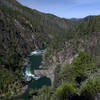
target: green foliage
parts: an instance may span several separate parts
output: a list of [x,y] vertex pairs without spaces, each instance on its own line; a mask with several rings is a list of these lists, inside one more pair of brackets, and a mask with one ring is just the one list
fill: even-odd
[[86,35],[89,36],[90,34],[90,37],[92,33],[93,35],[93,32],[97,32],[100,31],[100,23],[97,22],[100,20],[100,16],[89,16],[85,18],[80,22],[79,26],[78,24],[77,32],[79,36],[82,36]]
[[63,79],[63,81],[72,82],[73,82],[75,77],[73,69],[72,70],[73,66],[70,64],[66,64],[68,65],[65,65],[62,69],[60,73],[60,79]]
[[92,98],[93,98],[98,94],[96,93],[100,92],[100,78],[95,78],[97,79],[88,79],[86,83],[81,86],[81,96],[85,96],[84,97],[89,99],[87,100],[92,100]]
[[56,68],[55,79],[54,83],[55,82],[54,88],[55,86],[57,88],[58,87],[65,82],[74,82],[75,76],[75,75],[72,68],[73,68],[72,65],[68,64],[66,65],[61,69],[61,66],[59,66],[60,71],[57,71],[58,68]]
[[91,59],[91,58],[88,54],[84,52],[80,52],[79,56],[75,59],[74,60],[72,64],[74,66],[73,69],[74,70],[76,75],[78,76],[83,75],[88,75],[86,76],[90,75],[90,74],[95,72],[96,70],[96,65],[93,59]]
[[0,65],[5,65],[5,67],[8,67],[6,68],[11,69],[15,71],[16,69],[16,68],[20,67],[22,62],[21,57],[20,57],[18,52],[16,50],[12,49],[8,49],[8,52],[4,54],[0,54]]
[[69,96],[70,94],[71,96],[71,94],[76,92],[76,88],[70,83],[66,82],[68,83],[64,83],[61,88],[58,88],[56,92],[56,96],[57,96],[59,100],[67,100]]
[[20,78],[11,71],[8,70],[2,67],[0,69],[0,95],[6,96],[10,95],[9,96],[14,93],[15,95],[18,91],[19,93],[19,91],[22,86],[22,84]]
[[[56,100],[54,98],[54,94],[52,90],[53,89],[48,88],[50,87],[45,86],[44,85],[41,89],[37,90],[37,95],[33,95],[32,98],[32,100]],[[35,92],[36,92],[36,91],[35,90]]]
[[59,86],[60,76],[59,78],[60,73],[59,75],[61,68],[61,66],[57,65],[55,69],[54,75],[55,73],[54,77],[54,81],[53,84],[54,88],[57,88]]
[[90,76],[96,72],[97,72],[97,67],[95,62],[88,54],[84,52],[80,52],[78,57],[77,57],[73,60],[72,64],[65,64],[61,69],[61,66],[57,66],[55,70],[55,74],[54,87],[55,88],[59,87],[59,86],[65,82],[72,82],[70,83],[74,82],[72,83],[78,85],[81,83],[86,80],[86,78],[90,77]]

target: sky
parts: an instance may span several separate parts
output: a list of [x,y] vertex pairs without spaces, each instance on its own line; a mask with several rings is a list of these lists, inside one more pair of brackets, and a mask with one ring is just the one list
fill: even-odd
[[42,12],[46,13],[50,13],[63,18],[81,18],[91,15],[100,15],[100,0],[16,0],[25,6],[26,6],[30,8],[35,9]]

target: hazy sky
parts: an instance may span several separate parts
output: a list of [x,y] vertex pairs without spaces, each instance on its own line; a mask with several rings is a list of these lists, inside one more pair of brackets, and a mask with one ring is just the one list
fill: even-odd
[[73,17],[77,18],[81,18],[89,15],[99,15],[100,13],[100,0],[16,0],[18,1],[22,4],[31,8],[34,9],[38,10],[42,12],[54,14],[60,17],[69,18],[73,18]]

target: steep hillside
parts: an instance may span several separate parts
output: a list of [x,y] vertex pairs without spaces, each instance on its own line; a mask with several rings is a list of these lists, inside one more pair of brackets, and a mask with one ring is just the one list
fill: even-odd
[[[58,43],[59,39],[62,41],[64,41],[70,37],[71,39],[77,26],[77,25],[74,24],[78,22],[76,22],[74,23],[66,19],[62,19],[56,16],[49,14],[45,14],[35,10],[33,10],[24,6],[23,6],[20,4],[15,0],[0,0],[0,67],[1,65],[0,69],[1,73],[7,72],[4,78],[3,74],[0,75],[0,83],[2,90],[0,91],[0,95],[3,96],[15,94],[20,91],[20,89],[22,86],[23,81],[21,78],[21,68],[26,60],[26,59],[30,52],[36,48],[42,47],[46,46],[47,47],[52,44],[55,39],[56,43]],[[14,84],[14,80],[16,80],[17,80],[19,84],[17,88],[16,81]],[[6,84],[2,86],[2,79],[4,79],[4,81],[3,84]],[[69,32],[71,32],[72,33],[70,35]],[[9,79],[12,77],[12,80]],[[6,79],[8,80],[5,81],[5,78]],[[11,85],[11,88],[7,88],[10,87]],[[58,44],[57,44],[58,46],[60,45]],[[12,85],[15,84],[14,86]]]
[[[0,0],[0,34],[0,52],[3,52],[8,50],[9,47],[9,49],[13,48],[12,49],[16,47],[18,53],[20,53],[22,57],[23,56],[27,55],[31,50],[37,47],[41,47],[46,45],[48,44],[52,44],[48,41],[53,40],[57,41],[55,39],[59,38],[58,39],[57,42],[59,39],[63,39],[62,41],[65,40],[63,37],[72,37],[74,33],[73,32],[77,26],[78,25],[76,25],[70,21],[65,19],[62,19],[53,15],[49,14],[45,14],[37,11],[35,10],[30,9],[21,5],[16,1],[10,0]],[[70,31],[70,35],[69,33]]]
[[[53,94],[55,98],[56,97],[54,92],[56,91],[58,87],[59,87],[67,81],[70,82],[66,79],[71,75],[70,73],[66,74],[68,71],[73,69],[67,69],[68,63],[71,67],[75,66],[74,62],[72,61],[78,57],[79,62],[81,58],[80,53],[80,52],[85,52],[89,54],[90,56],[86,63],[89,62],[89,64],[85,64],[85,66],[89,67],[91,71],[90,67],[91,63],[96,66],[99,71],[100,69],[100,16],[89,16],[82,19],[66,19],[55,16],[55,15],[43,13],[26,7],[22,5],[15,0],[0,0],[0,89],[0,96],[10,97],[8,96],[10,95],[17,94],[23,86],[23,81],[21,77],[21,68],[24,64],[28,56],[31,51],[37,48],[46,47],[46,52],[43,61],[43,66],[42,70],[36,70],[35,73],[37,74],[44,75],[50,78],[51,77],[53,90],[48,90],[46,87],[42,90],[37,91],[41,94],[37,97],[36,96],[37,100],[41,99],[41,95],[43,98],[41,91],[44,91],[45,94],[45,89],[51,92],[45,96],[51,95],[49,97]],[[96,75],[97,75],[97,77],[99,72],[94,72],[97,74],[90,74],[94,77]],[[76,87],[80,90],[79,85],[74,79],[75,84],[79,86]],[[87,54],[83,54],[82,58],[83,56],[88,57]],[[83,57],[82,59],[81,65],[82,64],[84,63]],[[54,98],[50,98],[50,100],[57,100]],[[75,77],[70,77],[70,79],[73,78],[77,78]],[[65,71],[62,69],[65,68]],[[95,63],[93,62],[95,59]],[[35,98],[33,94],[33,98]],[[92,77],[87,77],[90,78]]]

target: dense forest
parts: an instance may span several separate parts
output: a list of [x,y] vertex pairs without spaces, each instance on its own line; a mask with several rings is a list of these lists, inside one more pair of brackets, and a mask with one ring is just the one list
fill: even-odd
[[[28,8],[22,5],[15,0],[0,0],[0,97],[6,98],[6,99],[12,95],[14,95],[18,94],[21,90],[21,88],[25,85],[23,81],[21,73],[21,69],[24,65],[26,61],[28,58],[29,53],[37,48],[46,47],[46,52],[43,60],[44,64],[44,70],[47,70],[48,72],[52,72],[53,76],[52,86],[51,87],[43,86],[41,89],[37,90],[30,90],[30,100],[95,100],[96,96],[100,91],[100,16],[88,16],[82,19],[74,20],[62,18],[55,16],[55,15],[43,13],[33,9]],[[50,78],[52,77],[49,74]]]

